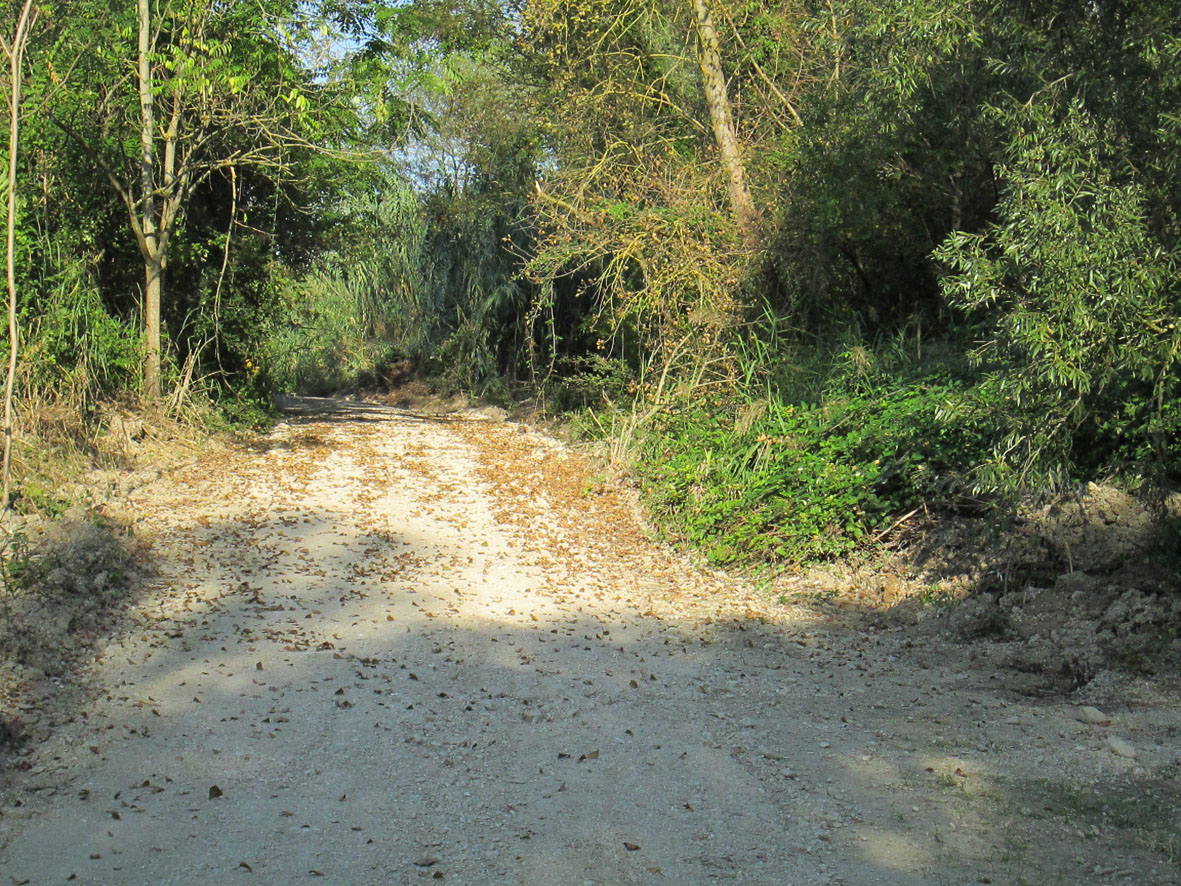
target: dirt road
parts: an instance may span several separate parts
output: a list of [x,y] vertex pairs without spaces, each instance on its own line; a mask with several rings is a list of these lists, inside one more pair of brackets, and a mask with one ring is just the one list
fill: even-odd
[[[102,692],[9,776],[0,823],[0,872],[6,883],[288,883],[320,878],[333,883],[581,884],[1168,883],[1178,876],[1156,831],[1078,806],[1091,789],[1138,804],[1139,784],[1160,779],[1176,761],[1175,724],[1150,702],[1116,713],[1113,728],[1080,722],[1074,699],[1038,701],[1007,694],[992,679],[906,648],[902,634],[845,626],[703,570],[647,539],[623,495],[586,485],[580,460],[554,441],[482,413],[436,416],[384,407],[309,401],[260,446],[217,452],[136,492],[132,503],[161,573],[137,605],[134,624],[106,647],[94,675]],[[1118,727],[1137,756],[1121,756],[1107,740]]]

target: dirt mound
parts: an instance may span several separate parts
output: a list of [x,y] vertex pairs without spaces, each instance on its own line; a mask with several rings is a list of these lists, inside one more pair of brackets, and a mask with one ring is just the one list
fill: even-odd
[[1176,554],[1168,549],[1166,535],[1178,509],[1175,499],[1163,520],[1159,507],[1112,487],[1090,484],[1078,494],[1021,510],[1006,530],[987,526],[981,521],[954,521],[912,533],[896,555],[889,577],[878,580],[880,622],[910,629],[916,638],[948,640],[970,645],[971,658],[1003,667],[1013,688],[1032,693],[1068,692],[1087,684],[1101,671],[1113,668],[1137,674],[1177,672],[1181,667],[1181,609]]
[[1042,542],[1055,563],[1065,564],[1067,572],[1102,573],[1122,568],[1143,557],[1149,556],[1159,548],[1161,526],[1159,508],[1116,488],[1091,483],[1077,495],[1064,497],[1037,509],[1027,509],[1021,516],[1026,532]]

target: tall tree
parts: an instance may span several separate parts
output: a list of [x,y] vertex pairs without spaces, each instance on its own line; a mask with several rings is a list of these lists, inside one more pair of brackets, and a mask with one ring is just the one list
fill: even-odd
[[[168,244],[182,192],[175,187],[166,197],[158,215],[157,200],[155,101],[153,61],[150,54],[152,46],[152,18],[149,0],[137,0],[137,75],[141,119],[140,202],[137,213],[133,208],[130,193],[120,188],[132,211],[131,219],[145,264],[144,316],[146,339],[144,382],[145,392],[149,399],[158,400],[161,395],[161,296]],[[165,135],[165,163],[163,171],[163,184],[175,180],[176,116]],[[174,115],[179,116],[179,101],[173,105]]]
[[[144,265],[143,317],[146,348],[143,377],[144,391],[149,401],[161,397],[162,309],[167,303],[166,272],[187,205],[194,194],[214,173],[251,167],[277,179],[290,174],[292,152],[316,149],[332,139],[332,128],[351,112],[338,89],[303,65],[301,52],[310,42],[319,15],[314,4],[277,0],[256,4],[229,4],[206,0],[137,0],[133,23],[120,18],[118,9],[105,25],[102,43],[94,42],[89,63],[98,81],[62,115],[62,127],[94,151],[104,174],[121,199]],[[131,59],[134,77],[122,75]],[[134,47],[126,46],[126,36],[134,34]]]
[[747,246],[757,246],[759,216],[747,179],[746,169],[734,124],[733,115],[720,50],[720,41],[707,0],[692,0],[695,16],[698,51],[698,64],[701,72],[704,97],[720,159],[727,174],[729,198],[735,221]]
[[10,494],[13,400],[19,342],[19,332],[17,322],[17,290],[15,269],[16,197],[24,56],[28,41],[37,16],[32,0],[25,0],[17,18],[11,40],[6,34],[0,37],[0,45],[9,63],[8,103],[9,107],[9,134],[7,180],[6,255],[6,275],[8,298],[9,356],[5,389],[4,410],[4,435],[2,465],[2,498],[0,511],[7,510]]
[[[574,289],[595,309],[581,312],[596,329],[592,340],[615,344],[624,340],[672,353],[675,340],[687,336],[715,344],[740,312],[741,280],[747,278],[761,238],[756,182],[768,180],[747,164],[756,156],[755,141],[774,129],[793,87],[778,88],[772,108],[751,88],[753,48],[736,35],[748,9],[727,12],[709,0],[664,0],[655,4],[626,0],[531,0],[524,9],[523,41],[534,72],[545,81],[547,127],[557,160],[539,182],[535,204],[542,236],[532,268],[545,293]],[[790,15],[755,4],[768,28]],[[768,53],[762,57],[763,89],[778,67]],[[728,28],[724,43],[718,25]]]

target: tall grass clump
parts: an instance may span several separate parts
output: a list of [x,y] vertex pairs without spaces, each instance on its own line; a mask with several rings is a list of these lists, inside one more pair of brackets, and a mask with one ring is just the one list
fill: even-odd
[[391,182],[379,196],[351,199],[339,210],[347,221],[336,250],[323,256],[315,270],[281,281],[281,308],[268,333],[260,359],[272,385],[278,389],[310,394],[326,394],[354,387],[377,374],[384,364],[425,350],[430,309],[422,301],[421,246],[425,233],[417,195],[400,183]]
[[170,362],[165,367],[169,395],[148,409],[140,399],[143,342],[138,326],[118,319],[105,303],[86,262],[60,262],[52,274],[26,284],[30,295],[22,307],[20,327],[22,334],[14,397],[13,506],[17,511],[55,517],[77,503],[75,483],[88,468],[132,468],[146,459],[158,459],[157,445],[199,437],[212,421],[213,413],[206,384],[198,375],[198,354],[193,353],[180,367]]
[[117,394],[137,391],[142,350],[139,335],[109,313],[83,262],[66,262],[37,286],[37,297],[26,300],[21,312],[22,347],[17,368],[13,462],[15,506],[20,510],[56,512],[68,504],[61,490],[68,480],[93,460],[96,440],[103,430],[103,403]]
[[329,394],[356,386],[359,380],[384,363],[396,359],[397,349],[385,338],[386,317],[376,317],[366,309],[363,283],[328,272],[316,272],[292,287],[292,319],[273,331],[267,343],[263,361],[275,386],[281,390],[317,395]]

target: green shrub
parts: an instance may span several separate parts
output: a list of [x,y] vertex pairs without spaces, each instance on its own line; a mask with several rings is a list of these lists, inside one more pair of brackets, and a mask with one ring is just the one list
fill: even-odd
[[935,254],[952,270],[943,283],[946,297],[982,322],[983,342],[973,354],[984,378],[961,406],[998,429],[994,450],[975,472],[978,489],[1019,489],[1049,481],[1072,479],[1072,469],[1099,470],[1105,461],[1133,460],[1155,473],[1178,469],[1181,338],[1181,297],[1176,259],[1150,233],[1143,191],[1132,172],[1115,171],[1108,155],[1110,136],[1076,101],[1063,110],[1044,100],[1002,116],[1015,132],[1007,164],[999,171],[1006,187],[997,209],[997,222],[980,234],[954,233]]
[[106,310],[101,296],[84,263],[68,262],[44,283],[36,298],[24,299],[21,321],[23,343],[20,362],[29,368],[28,384],[34,388],[56,388],[67,378],[83,375],[83,386],[91,395],[106,394],[138,389],[143,355],[141,336],[136,328],[123,323]]
[[769,560],[797,562],[839,556],[867,543],[897,516],[925,501],[951,502],[964,490],[964,475],[987,450],[988,437],[972,426],[938,421],[952,399],[961,396],[966,383],[946,373],[930,373],[909,379],[864,380],[856,392],[840,387],[811,402],[789,402],[780,398],[719,400],[670,412],[654,428],[646,443],[645,457],[638,460],[648,487],[645,499],[666,530],[704,549],[714,562]]
[[548,406],[558,412],[569,412],[628,401],[635,385],[633,372],[625,361],[596,354],[583,357],[561,357],[555,360],[553,374],[542,386]]
[[399,355],[394,346],[379,334],[389,319],[383,315],[375,316],[368,310],[357,285],[344,277],[328,273],[316,273],[297,283],[292,283],[284,300],[289,321],[274,330],[265,344],[261,362],[274,388],[322,396],[350,388],[365,374],[372,374],[375,367],[394,361]]

